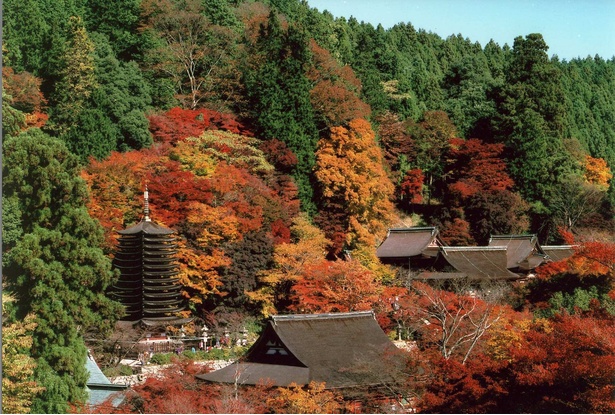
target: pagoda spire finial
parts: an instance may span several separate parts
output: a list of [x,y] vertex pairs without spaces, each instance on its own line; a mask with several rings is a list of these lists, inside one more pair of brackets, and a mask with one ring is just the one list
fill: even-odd
[[149,196],[147,184],[145,185],[144,198],[144,221],[148,222],[152,221],[151,220],[149,216],[150,214],[149,205]]

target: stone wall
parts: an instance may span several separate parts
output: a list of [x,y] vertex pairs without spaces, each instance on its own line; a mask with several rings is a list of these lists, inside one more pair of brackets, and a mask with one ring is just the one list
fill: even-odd
[[[114,384],[125,384],[131,387],[143,383],[150,377],[158,376],[158,373],[163,369],[172,365],[146,365],[141,368],[141,373],[128,376],[118,376],[109,379]],[[213,370],[217,370],[227,366],[233,363],[232,361],[220,360],[215,360],[213,361],[198,361],[194,364],[205,366],[210,366]]]

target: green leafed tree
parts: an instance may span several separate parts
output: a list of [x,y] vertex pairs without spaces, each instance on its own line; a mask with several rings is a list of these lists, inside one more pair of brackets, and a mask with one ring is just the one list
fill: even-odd
[[19,71],[24,70],[35,70],[42,67],[42,56],[41,51],[49,28],[49,24],[45,19],[37,0],[28,0],[24,1],[14,0],[5,0],[3,3],[3,50],[2,54],[3,64],[8,66],[12,66]]
[[96,46],[96,50],[94,54],[95,72],[99,86],[92,94],[89,105],[103,112],[116,129],[114,139],[116,146],[110,145],[111,149],[125,151],[131,149],[140,149],[151,145],[152,139],[148,129],[149,125],[144,113],[150,108],[151,102],[150,89],[136,63],[132,62],[127,63],[119,61],[115,56],[110,44],[105,36],[96,35],[92,37]]
[[199,0],[143,0],[141,4],[142,10],[143,30],[156,38],[156,44],[146,54],[147,66],[160,78],[172,81],[176,99],[185,107],[194,109],[209,101],[223,101],[235,85],[236,70],[230,61],[234,52],[236,33],[230,28],[212,24],[207,16],[208,4]]
[[202,3],[204,6],[204,13],[213,24],[228,27],[238,28],[241,27],[241,23],[234,13],[232,6],[233,0],[203,0]]
[[125,60],[131,60],[141,56],[145,47],[144,40],[138,31],[138,27],[140,14],[140,0],[91,0],[85,3],[86,9],[84,15],[84,19],[86,27],[89,32],[97,32],[105,35],[109,38],[114,50],[114,54]]
[[[141,71],[134,62],[127,63],[117,60],[107,37],[95,32],[91,38],[92,52],[84,62],[91,62],[94,70],[93,77],[95,81],[84,94],[75,93],[78,98],[74,103],[69,100],[52,111],[52,122],[56,121],[55,128],[65,142],[69,150],[80,157],[82,162],[86,163],[89,157],[100,159],[107,157],[111,151],[120,150],[138,149],[149,146],[152,140],[145,112],[151,104],[150,88],[144,80]],[[65,125],[56,124],[63,116]]]
[[452,64],[444,78],[443,86],[447,96],[445,107],[451,115],[451,119],[459,129],[461,136],[468,138],[479,137],[481,133],[481,128],[493,115],[495,109],[492,101],[488,100],[488,92],[493,86],[495,82],[489,69],[487,59],[483,54],[468,54]]
[[5,140],[3,144],[3,193],[7,206],[12,206],[12,227],[18,222],[23,233],[3,245],[3,276],[5,287],[16,298],[14,316],[17,321],[30,314],[34,316],[35,327],[32,333],[32,345],[30,353],[37,363],[33,380],[46,389],[32,401],[31,411],[37,413],[60,413],[69,411],[69,403],[77,403],[86,399],[85,385],[89,376],[85,368],[86,350],[83,335],[88,330],[108,330],[121,314],[121,306],[105,297],[104,292],[114,279],[110,261],[100,247],[103,241],[102,227],[89,216],[86,206],[88,196],[86,184],[81,178],[78,159],[72,155],[61,141],[50,137],[37,129],[31,129],[15,137]]

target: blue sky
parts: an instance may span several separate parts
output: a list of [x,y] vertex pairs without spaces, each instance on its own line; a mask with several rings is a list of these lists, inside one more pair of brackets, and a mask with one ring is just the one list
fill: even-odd
[[308,0],[308,4],[322,12],[326,9],[335,16],[354,17],[359,21],[369,22],[375,26],[379,23],[388,28],[400,22],[410,22],[415,28],[433,32],[444,38],[454,34],[459,34],[473,41],[477,41],[483,46],[492,39],[502,47],[505,43],[512,47],[515,37],[535,33],[541,33],[549,47],[548,56],[557,55],[561,59],[569,60],[578,57],[584,58],[598,54],[607,60],[615,56],[615,0]]

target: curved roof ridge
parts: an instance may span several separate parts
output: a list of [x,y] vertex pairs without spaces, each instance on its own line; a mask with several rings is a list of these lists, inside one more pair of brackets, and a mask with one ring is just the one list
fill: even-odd
[[496,235],[491,235],[490,238],[493,239],[525,239],[530,238],[532,239],[537,237],[537,235],[535,234],[500,234]]
[[442,249],[445,253],[448,251],[504,251],[508,250],[506,246],[443,246]]
[[373,310],[368,311],[339,312],[333,313],[303,314],[298,314],[276,315],[271,316],[274,322],[280,321],[301,320],[328,319],[335,319],[353,317],[357,317],[376,316]]
[[413,232],[428,231],[426,230],[433,231],[437,231],[437,227],[433,226],[417,226],[413,227],[407,227],[391,228],[387,231],[392,232]]

